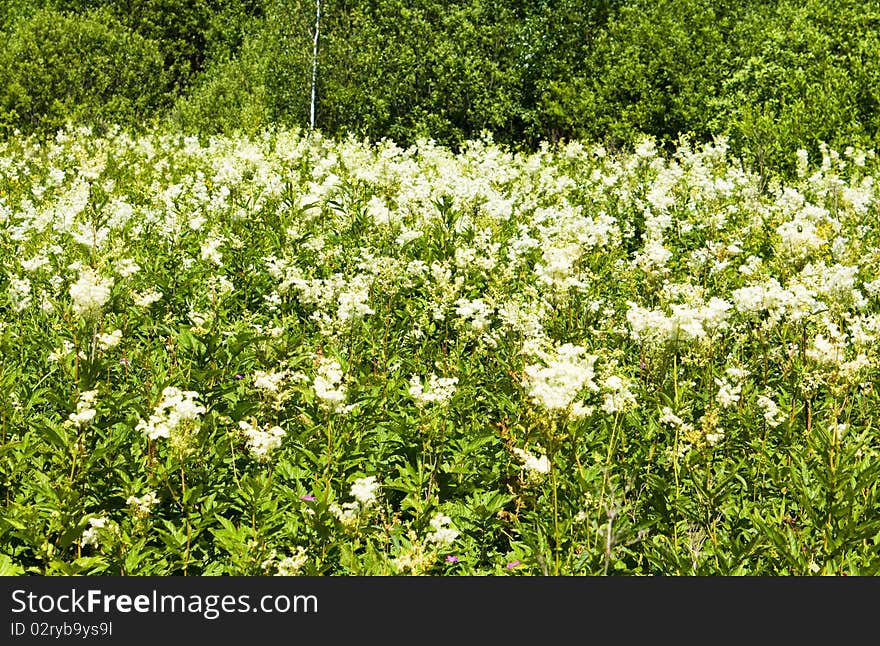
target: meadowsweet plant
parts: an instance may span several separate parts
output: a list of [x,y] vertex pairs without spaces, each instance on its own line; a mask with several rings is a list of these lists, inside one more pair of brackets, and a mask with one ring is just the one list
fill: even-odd
[[186,451],[190,436],[196,429],[202,414],[206,412],[205,407],[197,402],[199,395],[196,391],[185,391],[173,386],[169,386],[163,389],[161,397],[148,419],[139,421],[134,430],[142,432],[148,439],[153,440],[167,438],[178,451]]
[[880,165],[873,150],[789,152],[798,173],[773,182],[730,155],[726,141],[665,149],[647,138],[627,153],[575,141],[516,153],[483,138],[454,151],[424,139],[404,149],[388,140],[374,144],[285,129],[205,139],[158,131],[141,135],[68,128],[45,140],[11,136],[0,142],[0,467],[3,483],[0,568],[31,574],[470,575],[617,574],[876,574],[880,571],[878,395],[880,320]]

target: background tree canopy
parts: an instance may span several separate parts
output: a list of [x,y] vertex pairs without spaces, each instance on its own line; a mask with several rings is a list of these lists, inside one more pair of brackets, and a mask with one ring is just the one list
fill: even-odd
[[[877,146],[880,134],[880,8],[854,0],[538,0],[532,3],[492,0],[323,0],[317,78],[317,127],[327,135],[390,138],[405,145],[423,136],[454,147],[487,131],[499,142],[532,149],[541,141],[580,138],[622,148],[644,133],[669,146],[683,135],[700,141],[728,135],[735,151],[766,172],[790,172],[798,147],[815,151],[819,144]],[[114,123],[129,129],[162,124],[195,134],[254,132],[272,124],[309,126],[315,2],[309,0],[8,0],[0,10],[0,129],[49,136],[67,121],[104,129]]]

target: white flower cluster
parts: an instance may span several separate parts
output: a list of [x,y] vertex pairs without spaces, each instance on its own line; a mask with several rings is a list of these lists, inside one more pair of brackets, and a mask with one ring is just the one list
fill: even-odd
[[163,296],[161,292],[155,289],[150,288],[142,292],[133,294],[134,304],[143,309],[149,308],[154,303],[162,299]]
[[87,268],[81,270],[78,280],[70,286],[69,292],[73,302],[73,310],[76,315],[84,318],[98,314],[109,299],[113,280],[109,278],[102,278],[92,269]]
[[757,399],[758,406],[762,411],[765,422],[771,427],[776,427],[784,421],[785,417],[784,413],[780,410],[772,397],[773,392],[765,395],[760,395]]
[[528,473],[529,477],[533,479],[538,479],[550,472],[551,465],[547,456],[543,454],[539,457],[526,450],[515,447],[511,450],[521,462]]
[[255,459],[261,462],[267,461],[271,453],[281,446],[282,438],[287,434],[280,426],[276,425],[263,429],[255,426],[245,420],[239,421],[239,427],[246,439],[248,448]]
[[766,313],[768,324],[777,324],[785,317],[792,321],[798,321],[821,309],[821,304],[817,302],[814,293],[805,286],[799,283],[794,283],[787,289],[783,287],[776,278],[771,278],[762,283],[749,285],[733,291],[732,296],[734,304],[739,312],[752,317],[758,317]]
[[742,388],[744,379],[749,373],[745,370],[735,367],[731,367],[726,369],[724,378],[714,378],[714,382],[718,387],[718,391],[716,398],[717,403],[723,408],[729,408],[734,406],[740,401]]
[[459,535],[459,531],[451,526],[451,518],[444,514],[438,513],[428,522],[433,530],[426,535],[426,541],[445,546],[451,545]]
[[102,333],[97,336],[98,345],[101,350],[107,350],[118,345],[122,338],[122,330],[116,329],[110,333]]
[[598,390],[593,380],[596,356],[587,354],[583,347],[567,343],[556,348],[555,355],[546,357],[546,365],[532,364],[525,367],[526,378],[523,384],[533,401],[551,412],[564,412],[575,417],[584,414],[586,410],[583,405],[575,400],[584,389]]
[[541,262],[535,264],[534,271],[539,284],[553,288],[557,293],[563,293],[570,288],[581,287],[583,284],[577,273],[576,268],[582,253],[582,247],[576,243],[562,246],[549,246],[544,249]]
[[456,314],[466,321],[473,330],[478,331],[482,331],[488,328],[490,324],[490,318],[493,312],[493,308],[481,299],[477,299],[471,300],[462,298],[455,301],[456,310]]
[[798,282],[815,293],[817,297],[821,298],[830,306],[847,308],[852,306],[858,309],[862,309],[867,306],[867,301],[861,291],[855,287],[859,267],[837,263],[830,267],[823,263],[810,263],[803,268],[798,277]]
[[364,507],[369,507],[373,505],[377,502],[377,495],[380,485],[375,476],[370,476],[358,479],[353,484],[351,488],[350,493],[355,499],[359,503]]
[[723,429],[718,428],[713,432],[709,432],[705,434],[705,439],[707,443],[711,446],[715,446],[725,438],[725,433]]
[[668,342],[685,342],[702,340],[725,328],[728,312],[732,306],[729,302],[713,296],[707,304],[695,306],[684,304],[671,304],[672,313],[668,315],[661,310],[649,310],[630,301],[626,302],[629,308],[626,315],[633,339],[657,343]]
[[346,388],[343,382],[343,371],[338,361],[321,356],[313,384],[315,395],[320,400],[321,406],[331,411],[340,410],[346,398]]
[[163,390],[161,399],[154,409],[148,420],[140,420],[135,429],[141,431],[152,440],[162,437],[169,438],[174,431],[187,423],[195,423],[206,410],[204,406],[195,402],[199,394],[193,391],[183,391],[176,387],[170,386]]
[[144,519],[151,513],[152,507],[158,504],[159,500],[156,493],[152,491],[140,497],[132,495],[128,497],[126,501],[136,518],[140,519]]
[[218,266],[218,267],[222,266],[222,254],[220,251],[220,247],[226,242],[224,238],[220,237],[209,237],[202,245],[200,251],[200,258]]
[[423,385],[421,378],[414,373],[411,377],[408,392],[420,408],[431,404],[444,405],[448,403],[455,392],[458,381],[458,377],[439,377],[432,372],[427,384]]
[[279,393],[282,385],[289,375],[289,372],[285,370],[279,371],[272,370],[268,371],[254,370],[253,383],[256,388],[270,394],[275,394]]
[[817,363],[832,366],[842,363],[845,356],[846,347],[844,339],[837,337],[828,338],[822,333],[818,333],[812,340],[806,351],[806,356]]
[[[54,350],[47,355],[47,361],[52,362],[57,362],[69,356],[74,352],[75,348],[74,344],[68,340],[64,339],[61,347]],[[87,355],[81,351],[77,355],[83,360]]]
[[298,575],[302,568],[308,560],[305,547],[298,546],[295,554],[284,558],[278,562],[276,576],[294,576]]
[[381,487],[374,475],[355,480],[351,487],[350,494],[354,499],[354,501],[344,503],[341,507],[335,504],[331,505],[329,510],[343,525],[353,526],[364,512],[375,506],[378,501],[377,493]]
[[633,261],[635,265],[641,269],[646,273],[661,272],[666,269],[666,264],[673,256],[672,252],[664,246],[662,237],[658,238],[650,238],[646,241],[642,250],[636,254]]
[[602,385],[605,392],[602,410],[610,414],[622,412],[637,404],[637,400],[635,395],[629,388],[629,383],[622,378],[616,375],[612,375],[603,380]]
[[87,547],[98,548],[103,534],[118,534],[119,530],[118,526],[110,519],[102,516],[103,517],[93,517],[89,519],[89,526],[84,529],[80,541],[81,547]]
[[816,223],[799,213],[795,219],[785,222],[777,227],[776,232],[780,237],[780,252],[794,259],[801,259],[806,257],[811,253],[819,249],[826,241],[817,231]]
[[118,261],[116,268],[117,273],[123,278],[128,278],[142,269],[134,260],[125,258]]
[[337,318],[340,322],[345,323],[353,322],[361,319],[365,316],[373,314],[374,310],[369,305],[369,298],[370,284],[368,278],[362,275],[357,275],[348,283],[348,289],[340,292],[337,298],[338,305],[337,314]]
[[31,291],[32,288],[30,280],[26,278],[21,279],[13,278],[9,282],[8,293],[9,299],[16,313],[24,311],[32,302]]
[[82,428],[92,422],[98,412],[94,407],[97,396],[97,390],[91,390],[80,393],[76,407],[76,412],[69,414],[68,421],[78,428]]

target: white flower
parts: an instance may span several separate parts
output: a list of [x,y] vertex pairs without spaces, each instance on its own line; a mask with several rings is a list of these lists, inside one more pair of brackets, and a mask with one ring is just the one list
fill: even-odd
[[288,371],[271,371],[267,372],[259,370],[255,370],[253,382],[255,387],[269,393],[277,393],[281,385],[288,376]]
[[358,479],[352,485],[350,492],[357,502],[364,508],[369,507],[376,503],[377,499],[376,494],[380,486],[375,476],[370,476]]
[[448,403],[455,391],[458,381],[458,377],[440,377],[432,373],[428,381],[427,387],[423,386],[421,379],[418,375],[413,374],[410,379],[410,386],[408,391],[420,408],[428,404],[436,404],[443,405]]
[[127,278],[141,270],[141,268],[137,263],[130,259],[123,259],[118,262],[116,270],[119,275],[123,278]]
[[826,242],[817,232],[816,224],[802,215],[793,220],[782,224],[775,230],[781,238],[781,251],[793,258],[798,259],[806,257],[813,251],[819,248]]
[[716,399],[719,405],[723,408],[729,408],[733,406],[740,400],[741,388],[739,384],[734,385],[730,384],[727,380],[715,378],[714,381],[719,387],[718,393]]
[[97,390],[83,391],[79,397],[76,408],[76,412],[69,415],[68,420],[74,425],[79,428],[86,426],[95,418],[97,411],[93,408],[97,395]]
[[286,433],[281,427],[276,425],[264,430],[256,427],[244,420],[239,421],[239,427],[246,438],[248,447],[255,459],[262,462],[268,460],[269,454],[273,451],[281,446],[282,439]]
[[597,356],[587,355],[584,348],[565,343],[556,350],[556,356],[549,359],[545,365],[533,364],[526,366],[524,370],[527,377],[524,384],[533,401],[550,411],[565,411],[574,404],[577,397],[586,387],[596,391],[597,387],[593,381],[594,373],[593,367]]
[[359,516],[360,506],[357,502],[346,502],[341,506],[334,504],[330,505],[329,510],[339,521],[345,525],[350,526],[355,524]]
[[524,468],[529,472],[530,476],[537,477],[544,475],[550,472],[551,466],[548,458],[545,454],[538,457],[527,451],[516,447],[511,450],[523,464]]
[[850,425],[843,423],[834,423],[829,426],[829,430],[836,441],[840,442],[843,437],[846,433]]
[[651,239],[646,242],[643,250],[635,255],[634,261],[637,266],[647,273],[651,273],[655,270],[660,270],[665,269],[666,263],[672,258],[673,254],[664,246],[662,239]]
[[131,508],[134,515],[140,519],[146,518],[151,512],[152,507],[160,502],[155,492],[152,491],[140,497],[134,496],[129,496],[126,502]]
[[147,308],[155,302],[159,301],[163,297],[162,293],[154,289],[149,289],[142,292],[133,294],[134,303],[139,307],[143,308]]
[[430,526],[434,530],[426,535],[426,540],[441,545],[451,545],[459,535],[459,531],[454,528],[449,526],[451,523],[451,518],[441,513],[437,513],[429,522]]
[[226,241],[222,238],[211,237],[202,244],[200,252],[200,258],[216,265],[217,266],[222,266],[222,255],[218,248]]
[[18,313],[27,308],[32,303],[31,292],[31,283],[29,279],[25,278],[24,279],[12,278],[9,282],[8,294],[14,310]]
[[276,576],[294,576],[298,574],[307,561],[306,549],[302,546],[298,546],[295,554],[284,558],[278,563]]
[[48,258],[44,255],[40,254],[30,259],[25,260],[21,260],[21,265],[24,270],[28,272],[34,272],[48,267],[50,263]]
[[784,421],[785,416],[779,409],[775,401],[770,396],[762,395],[758,397],[757,402],[758,406],[762,409],[764,418],[767,424],[772,427],[775,427]]
[[725,329],[729,310],[733,307],[727,301],[714,297],[706,304],[694,306],[683,304],[671,304],[672,315],[667,316],[662,310],[648,310],[630,301],[626,317],[631,329],[632,337],[637,340],[645,340],[653,342],[702,340],[716,332]]
[[338,306],[337,313],[337,318],[342,322],[353,322],[359,320],[365,316],[373,314],[374,310],[369,305],[369,293],[370,285],[367,278],[363,276],[356,276],[350,281],[348,290],[340,292],[337,299]]
[[602,382],[602,387],[608,391],[605,396],[602,408],[607,413],[612,414],[623,411],[637,403],[636,397],[629,389],[629,384],[619,376],[611,375]]
[[73,309],[76,316],[86,317],[100,313],[101,309],[109,299],[111,288],[113,284],[113,280],[109,278],[102,278],[93,270],[86,268],[81,271],[78,281],[71,285],[69,292],[73,301]]
[[334,411],[340,408],[346,399],[346,389],[342,382],[343,378],[343,371],[338,361],[321,357],[316,375],[313,382],[313,386],[316,396],[320,401],[322,406],[329,410]]
[[683,420],[679,416],[675,415],[670,407],[664,407],[661,411],[662,414],[659,420],[660,424],[665,424],[674,427],[680,427],[684,425]]
[[839,364],[843,361],[845,353],[845,345],[838,339],[828,339],[821,332],[815,336],[806,352],[807,357],[820,364],[832,366]]
[[122,335],[122,330],[116,329],[111,333],[107,334],[105,333],[99,334],[97,338],[100,349],[105,350],[115,347],[121,341]]
[[106,517],[93,517],[89,519],[89,526],[84,530],[80,540],[81,547],[89,547],[98,548],[102,530],[118,533],[118,526],[111,520]]
[[389,224],[391,220],[391,213],[385,202],[377,196],[373,196],[367,204],[367,213],[377,226],[381,226]]
[[200,415],[206,412],[206,408],[195,401],[199,394],[193,391],[182,391],[176,387],[170,386],[163,390],[162,397],[147,421],[141,419],[135,429],[141,431],[151,440],[161,437],[170,438],[173,431],[189,423],[194,423],[198,421]]
[[719,428],[715,430],[715,432],[705,434],[705,439],[710,446],[714,446],[724,439],[725,435],[724,430]]
[[470,325],[474,330],[481,331],[487,328],[490,323],[490,317],[494,309],[485,303],[482,299],[477,299],[471,300],[462,298],[455,301],[456,313],[464,319],[469,321]]

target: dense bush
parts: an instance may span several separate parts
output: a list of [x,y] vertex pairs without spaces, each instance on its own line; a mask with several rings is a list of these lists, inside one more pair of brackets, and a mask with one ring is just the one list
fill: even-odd
[[727,68],[725,36],[730,15],[724,4],[700,0],[670,0],[648,1],[638,0],[621,7],[595,40],[584,64],[573,69],[573,74],[561,75],[549,85],[541,100],[543,109],[555,129],[568,136],[602,139],[618,144],[632,141],[642,133],[649,133],[669,143],[683,133],[693,134],[704,140],[711,137],[707,120]]
[[314,20],[314,6],[301,2],[288,2],[268,7],[266,20],[258,23],[246,34],[236,55],[218,56],[210,70],[195,82],[188,93],[179,100],[171,114],[173,122],[187,131],[205,133],[242,131],[253,133],[272,123],[296,125],[308,124],[312,57],[312,42],[309,30]]
[[880,125],[880,31],[880,9],[845,0],[830,3],[814,1],[805,3],[786,0],[772,10],[744,15],[732,34],[730,51],[734,61],[732,72],[723,79],[721,96],[713,124],[716,131],[725,128],[731,134],[734,145],[761,169],[793,168],[795,149],[806,148],[817,154],[820,141],[839,146],[855,142],[876,146]]
[[429,135],[443,141],[459,143],[487,128],[507,139],[522,131],[516,121],[520,91],[509,30],[517,22],[512,10],[502,4],[478,1],[452,2],[425,1],[416,5],[398,0],[380,0],[329,13],[322,59],[320,124],[332,132],[350,131],[376,138],[387,135],[396,140],[410,140],[419,135]]
[[161,57],[155,43],[130,31],[104,10],[75,15],[42,9],[29,19],[17,22],[11,30],[6,44],[0,51],[0,126],[30,132],[51,133],[71,121],[98,127],[113,124],[132,126],[151,120],[162,106],[163,98],[164,72]]

